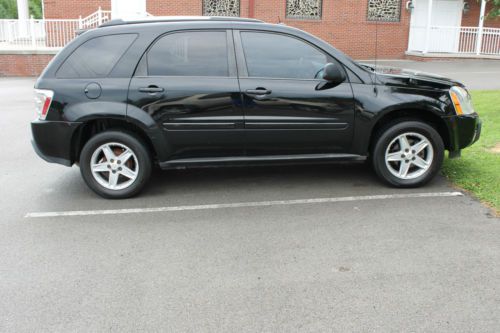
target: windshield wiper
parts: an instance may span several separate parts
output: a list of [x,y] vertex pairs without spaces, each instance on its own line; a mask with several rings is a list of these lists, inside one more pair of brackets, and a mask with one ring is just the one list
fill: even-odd
[[367,69],[372,70],[370,71],[375,72],[375,67],[372,66],[367,64],[361,63],[356,63],[360,66]]

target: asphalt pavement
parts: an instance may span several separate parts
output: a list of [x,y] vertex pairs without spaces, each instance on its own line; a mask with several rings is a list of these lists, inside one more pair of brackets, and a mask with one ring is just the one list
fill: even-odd
[[[381,184],[367,165],[361,164],[156,171],[150,184],[139,197],[122,201],[100,199],[86,187],[76,167],[69,168],[45,162],[36,156],[30,145],[29,121],[34,117],[32,90],[34,79],[0,79],[0,203],[0,332],[160,332],[393,332],[500,332],[500,220],[476,200],[454,188],[441,176],[424,188],[399,190]],[[472,66],[455,65],[455,70],[472,84],[476,74],[460,74]],[[495,62],[491,71],[500,71],[500,62]],[[489,89],[500,89],[500,82],[493,82]]]

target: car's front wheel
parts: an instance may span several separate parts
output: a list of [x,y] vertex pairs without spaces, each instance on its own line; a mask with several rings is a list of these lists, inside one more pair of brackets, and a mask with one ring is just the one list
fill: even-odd
[[88,186],[95,192],[101,196],[107,198],[127,198],[139,193],[146,184],[151,174],[152,164],[149,152],[145,144],[137,137],[130,133],[112,130],[100,133],[92,137],[84,146],[80,155],[80,167],[83,178]]
[[424,185],[434,177],[440,169],[444,156],[444,146],[443,141],[438,132],[431,126],[425,123],[418,121],[401,121],[392,124],[384,129],[379,135],[372,152],[372,158],[374,169],[378,176],[391,185],[398,187],[416,187]]

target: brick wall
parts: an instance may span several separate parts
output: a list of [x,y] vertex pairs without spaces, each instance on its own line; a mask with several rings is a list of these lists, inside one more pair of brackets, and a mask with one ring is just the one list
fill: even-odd
[[178,0],[165,1],[159,0],[146,0],[146,11],[151,14],[157,16],[181,15],[184,16],[198,15],[202,15],[202,0],[184,0],[186,1]]
[[2,53],[0,56],[0,77],[5,76],[38,76],[43,70],[55,54],[8,54]]
[[[402,0],[401,18],[400,22],[389,23],[385,22],[373,23],[366,20],[367,0],[323,0],[322,20],[305,20],[287,19],[285,14],[286,0],[240,0],[240,17],[248,17],[252,14],[256,18],[273,23],[280,21],[292,26],[300,28],[320,37],[351,56],[360,59],[374,58],[377,54],[378,58],[402,58],[407,48],[408,42],[410,15],[404,8],[406,1]],[[44,0],[45,18],[76,18],[80,15],[85,16],[95,12],[99,6],[108,11],[111,6],[111,0]],[[202,15],[202,0],[146,0],[147,11],[154,15]],[[479,20],[480,4],[474,0],[468,0],[471,8],[468,13],[463,15],[462,26],[477,26]],[[500,19],[486,19],[485,27],[495,27],[500,28]],[[378,43],[377,48],[375,41],[378,34]]]
[[111,10],[111,0],[43,0],[44,8],[44,14],[45,18],[50,19],[77,19],[80,15],[84,17],[96,12],[100,6],[104,10]]

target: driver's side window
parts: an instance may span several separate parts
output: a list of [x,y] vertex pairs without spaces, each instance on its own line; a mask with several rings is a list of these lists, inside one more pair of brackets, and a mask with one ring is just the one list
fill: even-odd
[[317,78],[322,69],[328,62],[328,56],[321,51],[311,45],[296,38],[291,37],[279,34],[259,32],[241,32],[241,39],[249,77],[279,78],[294,79],[313,79]]

